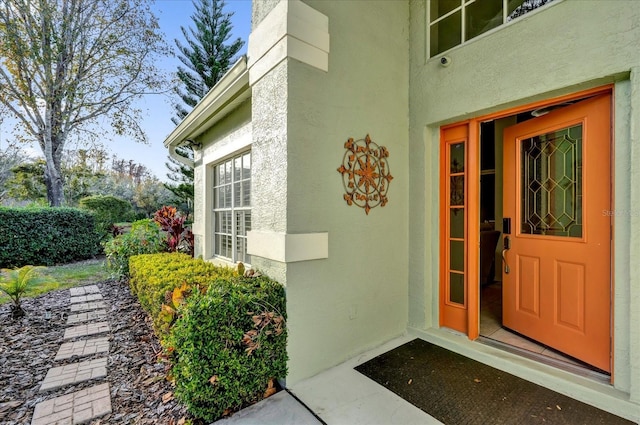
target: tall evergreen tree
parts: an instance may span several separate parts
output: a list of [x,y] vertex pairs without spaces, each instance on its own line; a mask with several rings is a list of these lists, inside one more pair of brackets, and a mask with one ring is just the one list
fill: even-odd
[[[194,27],[180,27],[185,40],[184,44],[176,38],[175,42],[179,53],[178,57],[184,66],[178,66],[177,75],[182,84],[174,90],[181,101],[174,104],[177,115],[171,119],[177,125],[220,79],[237,59],[237,54],[244,45],[244,41],[238,38],[228,44],[231,34],[232,26],[230,18],[234,14],[224,12],[225,0],[194,0],[195,13],[191,17]],[[193,200],[193,169],[184,165],[169,157],[169,161],[166,165],[169,171],[167,176],[173,183],[165,185],[175,196],[189,206]],[[186,158],[193,159],[193,152],[190,146],[177,148],[177,153]]]

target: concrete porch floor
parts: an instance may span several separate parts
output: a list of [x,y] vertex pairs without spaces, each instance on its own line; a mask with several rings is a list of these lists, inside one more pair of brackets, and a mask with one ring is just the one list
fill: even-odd
[[473,342],[445,330],[435,330],[428,332],[412,330],[407,335],[396,338],[317,375],[292,385],[288,389],[237,413],[230,418],[218,421],[214,425],[317,425],[321,424],[338,425],[393,425],[417,424],[426,425],[442,423],[355,370],[355,366],[359,365],[418,337],[462,354],[524,378],[534,372],[537,379],[530,380],[541,385],[546,381],[548,387],[582,401],[637,422],[639,417],[637,406],[630,404],[623,394],[604,384],[591,379],[566,372],[496,348]]
[[[331,425],[377,425],[408,425],[413,424],[428,425],[442,423],[375,382],[354,370],[354,367],[414,339],[414,336],[402,336],[338,365],[315,376],[302,381],[288,388],[292,395],[284,391],[237,413],[230,418],[217,421],[215,425],[315,425],[325,423]],[[306,409],[300,402],[306,404]]]

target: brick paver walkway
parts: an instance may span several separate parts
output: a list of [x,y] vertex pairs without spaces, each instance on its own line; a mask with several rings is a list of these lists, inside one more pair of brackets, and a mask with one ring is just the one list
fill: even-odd
[[103,337],[99,338],[63,343],[58,352],[54,360],[64,360],[76,356],[81,357],[103,352],[108,352],[109,348],[109,337]]
[[70,288],[70,293],[71,297],[80,296],[89,294],[93,294],[100,293],[99,289],[97,285],[89,285],[89,286]]
[[72,304],[93,302],[103,300],[103,296],[100,294],[90,294],[86,295],[71,297],[70,299],[70,303]]
[[49,369],[40,387],[40,392],[93,379],[106,377],[107,373],[106,367],[108,358],[97,359],[75,363]]
[[102,309],[106,308],[106,303],[102,301],[98,301],[96,302],[90,302],[86,303],[72,304],[70,310],[72,312],[76,312],[89,310],[93,310]]
[[96,310],[92,311],[81,312],[74,314],[70,314],[67,319],[67,325],[69,325],[92,320],[102,320],[106,319],[106,310]]
[[74,326],[66,329],[64,335],[63,339],[70,339],[78,337],[87,336],[101,333],[110,331],[109,323],[103,320],[102,322],[90,323]]
[[92,419],[112,412],[109,385],[106,383],[98,385],[79,391],[44,401],[36,405],[31,425],[74,424],[79,424],[88,422]]
[[[85,338],[63,343],[53,361],[67,363],[49,369],[40,387],[40,392],[70,386],[81,382],[106,378],[108,358],[104,357],[83,361],[74,361],[76,356],[80,357],[101,353],[108,355],[109,347],[109,336],[95,338]],[[83,424],[112,412],[109,383],[100,384],[58,397],[48,399],[38,403],[35,407],[31,425],[42,425]],[[68,315],[67,326],[82,322],[89,322],[69,327],[65,331],[63,339],[80,338],[110,331],[106,309],[106,305],[97,285],[84,286],[86,287],[71,288],[70,311],[76,313]]]

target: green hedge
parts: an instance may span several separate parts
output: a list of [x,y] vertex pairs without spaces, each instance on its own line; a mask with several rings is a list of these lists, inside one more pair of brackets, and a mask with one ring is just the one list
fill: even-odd
[[137,296],[143,309],[149,313],[153,321],[156,332],[160,333],[159,337],[163,339],[163,332],[166,331],[165,321],[160,315],[162,304],[167,303],[167,293],[184,284],[190,287],[206,288],[209,283],[220,277],[229,278],[235,274],[235,270],[225,267],[219,267],[199,259],[194,259],[187,254],[177,253],[158,253],[132,256],[129,260],[130,279],[129,283],[133,294]]
[[89,212],[70,208],[12,208],[0,207],[0,267],[7,268],[20,267],[24,265],[44,265],[48,266],[76,261],[91,258],[100,251],[99,236],[95,229],[94,217]]
[[96,195],[83,198],[79,201],[80,207],[90,211],[95,214],[96,226],[97,231],[104,237],[111,233],[114,224],[120,222],[130,222],[133,218],[133,207],[129,201],[109,195]]
[[230,269],[222,269],[183,254],[173,253],[131,257],[131,286],[145,308],[155,311],[165,302],[171,301],[166,291],[187,284],[191,289],[186,299],[179,303],[175,321],[167,331],[169,336],[161,339],[172,363],[172,375],[175,380],[175,395],[196,417],[212,422],[231,412],[252,404],[264,398],[271,381],[285,377],[287,373],[285,291],[280,284],[266,277],[239,277]]

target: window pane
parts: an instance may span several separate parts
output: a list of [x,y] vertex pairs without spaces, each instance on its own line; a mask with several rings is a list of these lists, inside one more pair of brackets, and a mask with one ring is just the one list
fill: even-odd
[[251,229],[251,211],[245,211],[244,217],[245,219],[245,229],[246,231],[250,231]]
[[222,165],[218,165],[220,166],[216,166],[216,174],[217,178],[216,181],[216,185],[220,185],[224,183],[225,182],[224,173],[224,166]]
[[508,22],[514,19],[553,1],[554,0],[508,0],[507,14],[508,14],[506,21]]
[[229,161],[224,164],[225,170],[225,181],[226,183],[230,183],[232,178],[232,163],[233,162]]
[[462,27],[461,20],[461,12],[459,11],[450,16],[430,26],[430,56],[433,56],[460,44],[461,42],[461,31]]
[[450,177],[450,206],[464,206],[464,176],[462,175]]
[[218,197],[217,195],[216,202],[216,208],[224,208],[225,206],[225,198],[226,186],[222,186],[217,189]]
[[234,182],[234,202],[233,206],[236,207],[241,206],[241,195],[242,197],[241,188],[241,184],[240,182],[236,182],[235,184]]
[[223,239],[223,253],[222,255],[226,257],[231,258],[232,252],[232,237],[226,235],[222,237]]
[[507,15],[511,15],[514,11],[517,8],[521,6],[524,1],[525,0],[508,0],[507,9]]
[[239,236],[246,236],[246,232],[244,226],[245,222],[244,217],[244,211],[237,211],[235,215],[236,215],[236,235]]
[[450,270],[454,270],[462,272],[464,271],[464,241],[456,241],[450,240]]
[[502,0],[484,0],[480,1],[477,1],[466,6],[466,40],[471,39],[489,30],[501,25],[503,20],[502,4]]
[[450,208],[450,237],[464,239],[464,208]]
[[232,220],[232,214],[230,211],[226,211],[225,213],[224,211],[225,221],[226,227],[224,228],[224,232],[230,235],[232,234],[233,225]]
[[450,273],[450,288],[449,301],[452,302],[464,305],[464,274]]
[[242,237],[238,238],[237,237],[236,249],[236,253],[235,257],[237,261],[241,261],[245,258],[246,252],[246,238]]
[[226,207],[228,208],[232,206],[231,201],[232,200],[231,185],[227,185],[229,186],[225,186],[224,199],[224,207]]
[[214,232],[219,233],[221,230],[221,213],[217,212],[214,215]]
[[462,4],[460,0],[430,0],[430,18],[432,22],[438,18],[458,7]]
[[248,153],[243,156],[242,164],[243,162],[243,168],[242,179],[246,179],[250,178],[251,174],[251,157],[250,153]]
[[450,173],[457,173],[464,172],[465,159],[465,155],[464,148],[465,147],[464,143],[458,143],[450,145]]
[[234,161],[234,181],[238,181],[241,180],[242,168],[242,159],[241,157],[237,157]]
[[242,183],[242,190],[243,194],[242,199],[242,206],[250,206],[251,183],[250,180],[247,180]]

